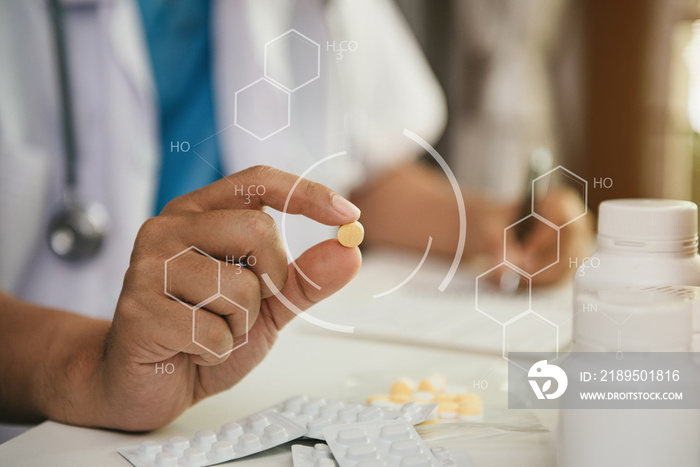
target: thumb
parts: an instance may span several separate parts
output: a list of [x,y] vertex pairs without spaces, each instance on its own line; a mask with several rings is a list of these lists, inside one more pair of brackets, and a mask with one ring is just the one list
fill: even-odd
[[[273,288],[274,295],[264,300],[266,307],[278,330],[290,321],[299,310],[303,311],[338,291],[353,279],[358,272],[361,265],[361,256],[359,248],[348,248],[341,245],[337,239],[330,239],[313,246],[302,254],[296,261],[297,268],[320,288],[315,287],[299,273],[293,264],[289,264],[288,278],[282,290],[276,292]],[[272,283],[264,274],[263,281]]]

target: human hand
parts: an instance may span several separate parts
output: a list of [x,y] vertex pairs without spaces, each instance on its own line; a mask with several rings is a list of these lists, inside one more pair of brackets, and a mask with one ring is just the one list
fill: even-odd
[[[590,215],[585,215],[559,229],[559,239],[557,243],[557,230],[542,221],[533,217],[526,220],[529,228],[522,241],[516,238],[515,229],[508,229],[505,238],[506,245],[505,252],[507,260],[532,275],[532,284],[536,286],[551,285],[571,277],[576,269],[569,266],[569,258],[582,258],[591,253],[593,246],[593,223]],[[584,210],[583,200],[575,190],[567,187],[557,187],[549,190],[547,194],[538,202],[537,213],[555,226],[561,226],[580,215]]]
[[[476,269],[485,271],[501,263],[505,260],[532,276],[532,284],[536,286],[544,286],[553,284],[571,277],[575,269],[569,267],[569,258],[583,258],[593,250],[592,219],[587,215],[582,217],[560,229],[558,245],[557,243],[557,231],[533,216],[523,221],[525,231],[524,238],[520,239],[516,237],[516,228],[511,227],[517,220],[519,206],[515,204],[499,204],[480,198],[473,197],[468,200],[467,211],[468,215],[467,244],[468,252],[477,258]],[[574,189],[562,187],[550,189],[544,198],[538,202],[537,213],[559,227],[577,216],[583,211],[583,201]],[[487,276],[487,280],[498,285],[504,280],[508,289],[518,277],[515,273],[504,276],[509,269],[500,267]]]
[[[273,219],[263,212],[265,205],[280,210],[298,177],[267,167],[255,167],[230,176],[174,200],[165,207],[160,215],[147,221],[139,231],[98,372],[100,408],[93,416],[97,419],[86,424],[129,430],[148,430],[167,424],[195,402],[233,386],[262,360],[273,344],[279,331],[294,315],[272,293],[261,277],[266,274],[283,295],[302,310],[334,293],[352,279],[359,270],[361,259],[358,248],[344,248],[335,238],[316,245],[297,258],[297,266],[321,288],[317,289],[303,279],[292,265],[288,265],[284,249]],[[327,225],[342,225],[359,218],[359,210],[326,187],[303,179],[296,188],[287,208],[289,214],[301,214]],[[178,274],[168,278],[167,289],[172,296],[192,305],[199,304],[212,294],[211,280],[221,271],[220,291],[225,298],[214,299],[195,310],[163,294],[164,262],[193,244],[216,260],[191,252],[178,259]],[[234,186],[249,192],[247,187],[264,186],[264,195],[249,198],[236,196]],[[227,266],[223,259],[243,257],[257,259],[250,267]],[[156,365],[172,370],[171,374],[155,371]],[[229,352],[245,338],[247,332],[247,343]],[[240,305],[248,311],[248,320]]]

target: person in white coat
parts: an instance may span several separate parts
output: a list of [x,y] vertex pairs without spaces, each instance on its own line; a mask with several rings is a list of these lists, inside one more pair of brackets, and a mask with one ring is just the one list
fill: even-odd
[[[0,3],[0,313],[1,362],[0,409],[6,420],[35,421],[46,417],[74,424],[140,430],[163,426],[196,401],[232,386],[261,360],[293,313],[272,293],[277,290],[301,310],[341,288],[360,268],[359,250],[342,248],[335,239],[317,243],[327,232],[300,226],[283,239],[263,207],[299,214],[330,226],[356,221],[361,210],[325,186],[289,174],[303,174],[351,197],[362,210],[368,242],[422,249],[429,228],[435,252],[454,254],[459,240],[457,203],[446,179],[414,160],[422,149],[402,134],[404,127],[433,142],[445,126],[446,111],[442,93],[404,22],[389,0],[213,0],[207,3],[211,110],[215,127],[196,141],[167,125],[155,45],[149,35],[148,2],[81,0],[41,1],[7,0]],[[59,251],[72,241],[53,229],[52,219],[74,201],[99,207],[106,234],[95,253],[81,262],[69,261]],[[502,249],[500,231],[516,216],[512,208],[496,207],[475,196],[467,196],[467,254]],[[188,173],[179,172],[181,197],[162,196],[168,158],[184,155],[226,177],[188,194]],[[163,284],[163,264],[195,246],[201,254],[185,256],[185,274]],[[153,365],[173,363],[179,384],[164,386],[153,378]],[[581,201],[566,193],[542,204],[557,217]],[[217,264],[221,300],[206,301],[205,282],[211,264]],[[534,262],[543,246],[533,231],[532,240],[521,247],[523,256]],[[192,342],[192,305],[199,307],[199,344]],[[220,267],[232,258],[240,265],[253,255],[258,263],[233,271]],[[74,156],[69,155],[67,119],[74,121]],[[337,59],[341,41],[351,41],[358,46]],[[577,249],[583,231],[561,247]],[[65,82],[69,83],[71,115],[66,115]],[[294,265],[286,263],[308,248]],[[188,113],[187,102],[173,101]],[[540,276],[544,283],[560,275]],[[248,344],[236,347],[244,334]]]

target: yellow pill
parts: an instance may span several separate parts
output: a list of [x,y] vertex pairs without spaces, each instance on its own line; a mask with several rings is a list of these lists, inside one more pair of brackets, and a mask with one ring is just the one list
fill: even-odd
[[463,393],[458,395],[457,396],[457,401],[460,405],[465,404],[476,404],[481,405],[482,403],[480,396],[476,394],[472,393]]
[[393,384],[390,390],[390,395],[405,395],[410,396],[413,394],[413,390],[408,381],[399,380]]
[[357,247],[362,243],[364,236],[364,229],[361,223],[356,221],[352,223],[340,226],[337,235],[339,242],[344,246],[350,248]]
[[457,395],[452,394],[440,393],[439,393],[434,395],[433,402],[441,403],[444,402],[457,402]]
[[478,396],[472,395],[474,397],[470,400],[464,399],[460,401],[459,406],[459,411],[460,415],[464,415],[471,416],[480,415],[483,410],[483,404],[481,400]]
[[420,391],[424,391],[434,393],[436,392],[436,389],[434,385],[430,380],[424,379],[419,382],[418,389]]

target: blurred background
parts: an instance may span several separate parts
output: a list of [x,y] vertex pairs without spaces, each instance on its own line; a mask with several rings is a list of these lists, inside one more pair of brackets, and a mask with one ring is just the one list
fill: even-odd
[[[589,205],[595,210],[600,201],[610,198],[631,197],[679,198],[700,201],[700,0],[396,0],[409,22],[447,94],[450,122],[437,149],[447,158],[465,187],[480,189],[501,200],[515,200],[522,194],[528,155],[537,146],[549,146],[560,163],[589,181],[600,180],[605,184],[589,187]],[[478,154],[482,157],[459,157],[463,154]]]

